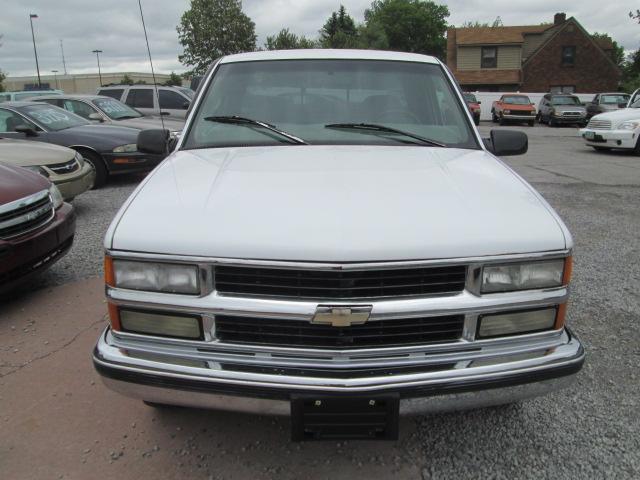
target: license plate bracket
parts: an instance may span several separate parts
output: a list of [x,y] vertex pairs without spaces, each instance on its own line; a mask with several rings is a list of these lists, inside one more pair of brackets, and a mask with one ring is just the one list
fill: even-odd
[[386,395],[344,396],[308,395],[291,397],[292,441],[321,440],[397,440],[399,427],[399,394],[388,394]]

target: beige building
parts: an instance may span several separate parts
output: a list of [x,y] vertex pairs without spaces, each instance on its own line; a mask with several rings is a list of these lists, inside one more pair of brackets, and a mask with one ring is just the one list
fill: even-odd
[[[100,85],[100,79],[97,73],[91,73],[89,74],[69,74],[65,75],[61,74],[55,75],[51,74],[41,75],[41,83],[43,88],[58,89],[70,94],[79,93],[88,94],[95,93]],[[134,82],[142,81],[153,85],[153,76],[149,73],[125,72],[120,72],[116,73],[102,73],[102,85],[121,83],[124,75],[128,75]],[[23,91],[26,87],[38,84],[37,76],[27,76],[25,77],[7,77],[3,83],[6,91]],[[155,74],[157,83],[164,83],[171,77],[166,74]]]

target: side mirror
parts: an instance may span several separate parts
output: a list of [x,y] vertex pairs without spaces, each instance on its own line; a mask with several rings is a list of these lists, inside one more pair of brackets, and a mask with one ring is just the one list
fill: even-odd
[[137,149],[139,152],[159,155],[168,153],[169,149],[169,143],[170,131],[166,129],[151,129],[140,131],[137,138]]
[[14,129],[15,132],[22,133],[29,137],[33,137],[38,136],[37,132],[31,127],[27,125],[22,124],[17,126]]
[[187,110],[189,109],[190,103],[189,101],[185,101],[182,106],[182,109]]
[[525,154],[528,150],[528,138],[526,134],[518,131],[502,130],[494,130],[496,129],[490,131],[490,138],[484,140],[485,145],[490,152],[497,156],[509,156]]
[[92,121],[96,121],[101,123],[105,121],[104,120],[103,117],[99,114],[95,112],[90,114],[89,113],[88,119]]

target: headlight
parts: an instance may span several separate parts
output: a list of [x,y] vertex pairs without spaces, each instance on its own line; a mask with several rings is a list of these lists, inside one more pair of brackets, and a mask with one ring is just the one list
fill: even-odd
[[47,178],[49,178],[49,176],[48,172],[41,167],[39,166],[26,166],[22,168],[24,168],[39,174]]
[[[112,267],[113,286],[127,289],[180,294],[199,294],[198,267],[194,265],[190,265],[144,262],[114,259]],[[107,257],[107,264],[110,258]],[[110,266],[106,266],[107,271]]]
[[59,209],[57,208],[61,207],[64,202],[62,195],[56,185],[52,184],[49,190],[49,193],[51,197],[53,204],[54,209]]
[[623,130],[634,130],[640,127],[640,121],[626,121],[620,124],[619,124],[617,128]]
[[512,112],[509,110],[504,110],[503,113],[505,114],[509,114]]
[[135,144],[126,144],[128,145],[123,145],[116,147],[113,149],[113,153],[127,153],[136,152],[137,150],[137,145]]
[[481,316],[479,320],[479,325],[477,335],[478,338],[486,338],[537,332],[552,329],[556,323],[557,310],[555,307],[536,310],[503,313]]
[[504,292],[531,289],[558,287],[568,282],[571,267],[570,258],[562,259],[498,265],[488,265],[483,268],[481,293],[487,293]]
[[159,312],[147,312],[125,309],[119,311],[121,330],[125,332],[191,339],[199,340],[203,337],[200,318],[196,316],[185,315],[181,315]]

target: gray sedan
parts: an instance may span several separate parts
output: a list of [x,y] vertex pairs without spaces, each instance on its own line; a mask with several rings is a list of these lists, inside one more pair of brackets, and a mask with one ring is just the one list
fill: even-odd
[[184,126],[185,120],[178,118],[168,118],[150,115],[146,116],[137,110],[111,97],[96,95],[83,95],[79,94],[73,95],[58,95],[42,96],[32,101],[45,102],[60,107],[92,122],[112,124],[134,128],[139,130],[159,128],[169,129],[173,136],[179,136]]

